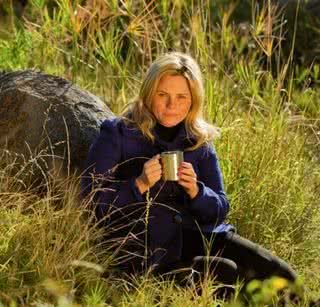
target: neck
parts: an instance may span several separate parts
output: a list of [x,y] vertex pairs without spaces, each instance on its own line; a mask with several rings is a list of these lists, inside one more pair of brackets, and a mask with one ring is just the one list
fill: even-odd
[[171,127],[167,127],[162,125],[159,123],[156,124],[155,129],[156,133],[158,134],[159,138],[167,142],[170,142],[174,140],[177,135],[180,128],[183,124],[183,122],[181,122],[176,125]]

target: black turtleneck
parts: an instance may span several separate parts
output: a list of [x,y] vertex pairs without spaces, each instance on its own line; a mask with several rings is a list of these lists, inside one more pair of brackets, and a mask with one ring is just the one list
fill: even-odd
[[159,123],[156,124],[155,129],[156,132],[160,139],[164,141],[169,142],[173,141],[177,135],[180,128],[183,124],[183,121],[181,122],[175,126],[171,127],[166,127],[162,125]]

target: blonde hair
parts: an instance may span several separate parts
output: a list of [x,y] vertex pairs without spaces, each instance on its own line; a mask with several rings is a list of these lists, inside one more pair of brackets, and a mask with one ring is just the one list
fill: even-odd
[[200,69],[195,60],[187,54],[179,52],[171,52],[163,55],[156,59],[150,66],[142,83],[138,97],[134,101],[130,103],[126,110],[122,114],[122,118],[127,124],[131,124],[137,127],[142,133],[147,138],[154,142],[155,138],[150,130],[156,125],[157,121],[151,110],[152,99],[157,88],[160,80],[164,75],[181,75],[185,77],[188,83],[191,93],[192,101],[190,110],[184,121],[187,137],[193,136],[197,142],[194,145],[186,149],[190,151],[198,148],[205,143],[209,144],[215,137],[219,135],[219,129],[216,127],[206,122],[203,118],[204,86]]

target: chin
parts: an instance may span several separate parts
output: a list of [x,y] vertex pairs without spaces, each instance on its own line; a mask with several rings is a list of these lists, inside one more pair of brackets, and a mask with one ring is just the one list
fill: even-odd
[[160,120],[159,123],[164,126],[167,127],[172,127],[177,125],[185,119],[167,119],[165,120]]
[[168,127],[172,127],[177,125],[182,121],[175,121],[173,122],[160,122],[160,124],[164,126],[170,128]]

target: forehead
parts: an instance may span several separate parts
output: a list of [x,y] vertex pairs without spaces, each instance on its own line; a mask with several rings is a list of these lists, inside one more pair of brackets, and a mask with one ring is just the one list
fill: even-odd
[[185,92],[189,93],[190,92],[189,85],[187,80],[184,76],[178,75],[164,75],[159,81],[157,88],[157,90],[169,91],[178,92]]

